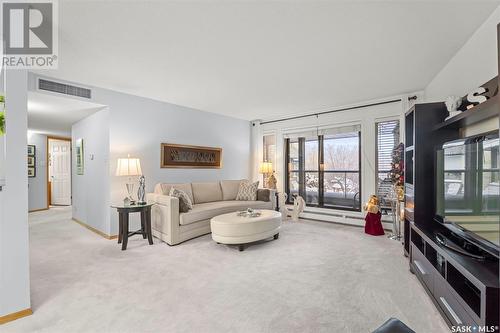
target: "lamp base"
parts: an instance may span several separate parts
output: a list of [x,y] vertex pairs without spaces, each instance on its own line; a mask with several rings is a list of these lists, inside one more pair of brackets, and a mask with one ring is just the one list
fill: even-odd
[[276,190],[277,179],[276,178],[272,172],[267,178],[266,181],[265,187],[269,189]]

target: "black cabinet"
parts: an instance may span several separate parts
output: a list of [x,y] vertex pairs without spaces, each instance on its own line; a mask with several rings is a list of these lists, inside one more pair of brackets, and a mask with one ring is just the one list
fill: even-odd
[[499,296],[498,261],[479,261],[475,259],[466,257],[441,246],[435,242],[433,232],[420,227],[412,222],[410,226],[411,249],[410,256],[410,267],[413,273],[417,276],[450,326],[499,326],[499,307],[498,302]]
[[435,148],[450,138],[450,134],[456,135],[455,131],[434,131],[434,127],[442,122],[448,114],[445,104],[442,102],[438,103],[433,103],[415,104],[405,115],[405,219],[404,223],[405,233],[404,243],[405,255],[410,252],[409,236],[409,223],[417,220],[421,223],[431,222],[435,213],[435,187],[434,168]]

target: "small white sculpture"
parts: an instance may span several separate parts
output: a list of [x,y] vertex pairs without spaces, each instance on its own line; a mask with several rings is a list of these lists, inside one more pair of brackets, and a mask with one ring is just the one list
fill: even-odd
[[446,119],[446,120],[453,117],[458,114],[462,112],[456,109],[461,106],[462,102],[462,98],[460,97],[454,96],[450,96],[446,98],[445,103],[446,106],[449,113],[449,115]]
[[286,193],[279,193],[278,196],[279,209],[281,214],[282,214],[282,220],[287,220],[288,218],[288,211],[286,205],[286,203],[288,196]]
[[304,211],[305,203],[304,199],[300,196],[297,195],[294,199],[294,208],[292,214],[292,220],[296,222],[297,222],[299,218],[301,213]]

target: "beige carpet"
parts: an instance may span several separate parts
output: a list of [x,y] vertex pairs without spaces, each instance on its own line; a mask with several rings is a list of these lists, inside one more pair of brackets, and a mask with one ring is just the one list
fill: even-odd
[[55,209],[30,215],[31,277],[33,315],[1,326],[1,332],[280,332],[369,332],[392,316],[400,318],[417,332],[450,332],[414,275],[408,271],[408,261],[402,254],[401,244],[383,237],[366,236],[360,228],[308,221],[284,224],[279,240],[261,243],[239,253],[236,248],[215,244],[208,235],[171,248],[157,239],[152,247],[138,235],[130,239],[128,251],[122,252],[116,241],[106,240],[71,221],[69,209]]

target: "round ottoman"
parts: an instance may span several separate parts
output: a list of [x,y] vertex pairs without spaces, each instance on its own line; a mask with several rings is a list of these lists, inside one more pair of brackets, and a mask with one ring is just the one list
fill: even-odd
[[238,216],[236,212],[216,216],[211,219],[211,226],[212,238],[215,242],[225,244],[234,244],[239,245],[239,250],[243,252],[245,244],[265,239],[273,236],[276,240],[279,236],[279,232],[282,219],[281,213],[271,210],[258,210],[262,216],[256,217]]

